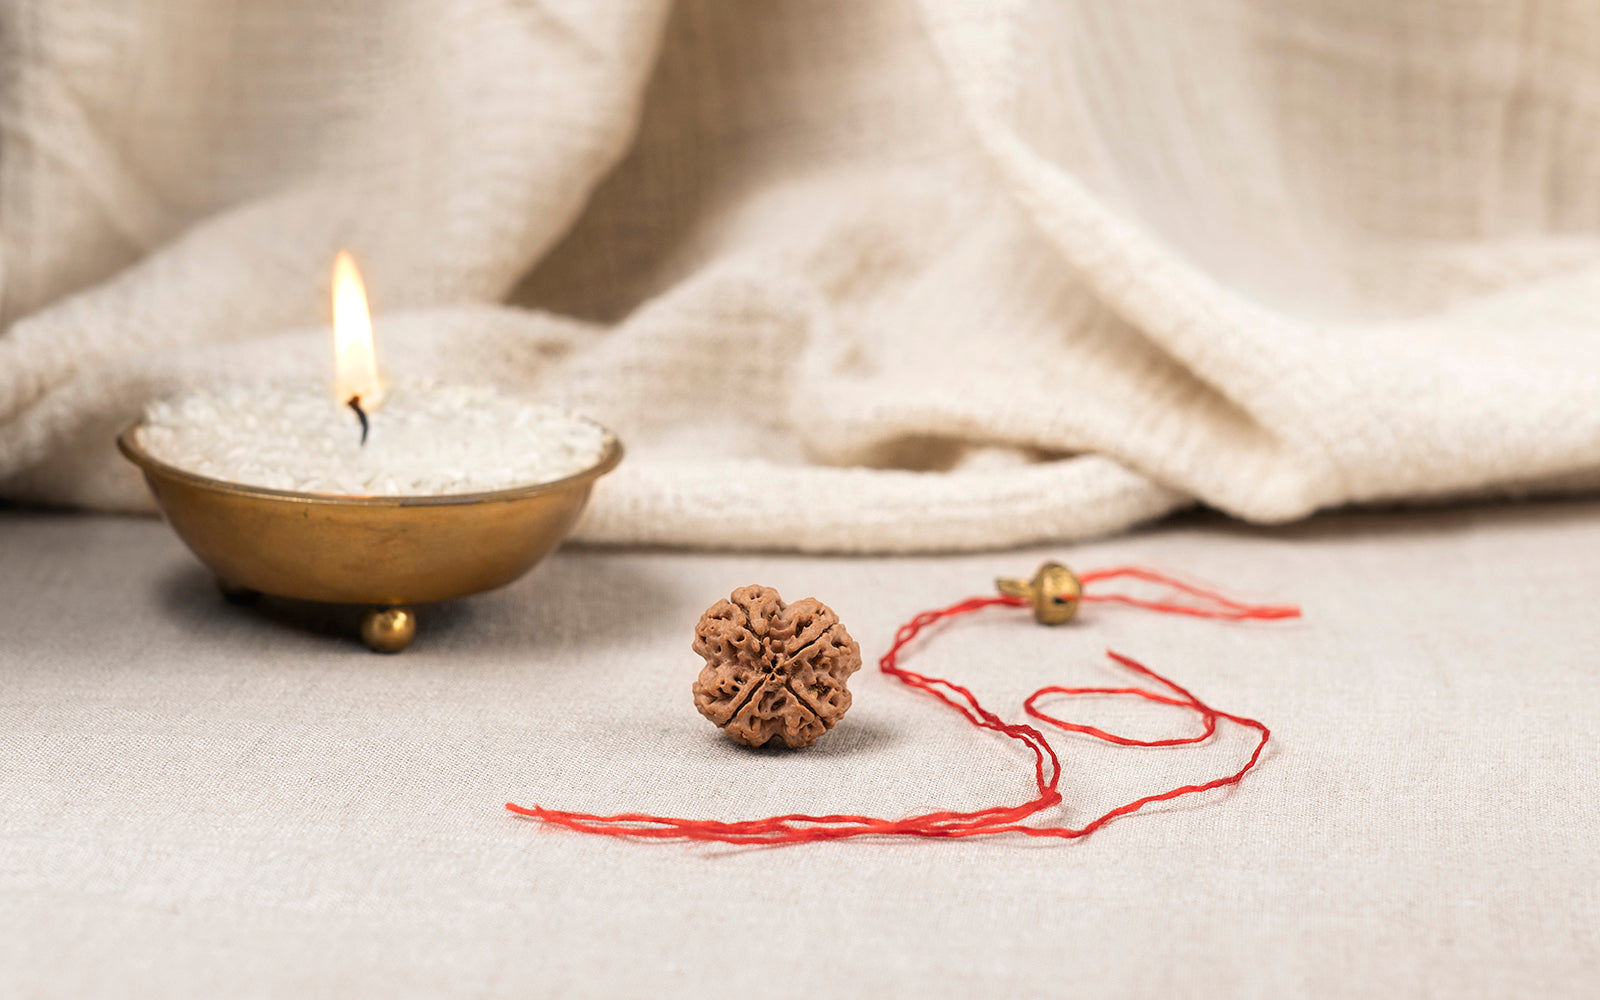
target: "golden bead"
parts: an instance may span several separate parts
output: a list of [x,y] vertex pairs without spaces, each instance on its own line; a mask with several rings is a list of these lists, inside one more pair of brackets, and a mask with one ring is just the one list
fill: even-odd
[[364,642],[373,651],[387,653],[399,652],[407,647],[415,636],[416,622],[414,613],[407,607],[373,608],[364,614],[361,624],[361,635]]
[[1051,561],[1043,564],[1030,581],[1012,578],[996,579],[996,586],[1000,593],[1009,596],[1023,598],[1031,603],[1035,619],[1039,624],[1056,625],[1066,623],[1074,617],[1078,609],[1083,587],[1074,573],[1064,565]]

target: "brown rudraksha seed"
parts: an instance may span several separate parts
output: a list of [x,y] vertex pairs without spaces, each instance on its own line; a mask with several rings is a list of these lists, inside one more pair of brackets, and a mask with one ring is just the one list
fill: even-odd
[[693,648],[706,662],[692,689],[697,709],[737,742],[756,748],[778,738],[789,748],[808,747],[836,723],[852,705],[846,681],[861,665],[859,648],[831,609],[810,597],[787,606],[775,590],[755,585],[739,589],[707,610],[697,625]]

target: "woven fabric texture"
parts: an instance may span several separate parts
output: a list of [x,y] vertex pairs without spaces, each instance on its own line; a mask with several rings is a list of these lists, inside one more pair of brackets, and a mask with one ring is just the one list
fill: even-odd
[[1584,489],[1600,477],[1600,8],[1580,0],[1197,0],[1191,3],[952,0],[681,0],[437,0],[421,3],[3,0],[0,30],[0,496],[109,509],[143,509],[149,501],[109,442],[148,398],[197,381],[243,374],[327,377],[328,264],[343,245],[365,265],[387,371],[507,385],[586,411],[620,431],[631,457],[597,494],[581,533],[592,540],[847,551],[978,548],[1104,533],[1199,500],[1250,521],[1280,521],[1349,502]]
[[[1592,1000],[1600,974],[1600,741],[1596,742],[1600,502],[1331,515],[1268,530],[1197,514],[1114,540],[1012,553],[871,559],[566,548],[511,588],[423,610],[417,642],[396,660],[370,654],[354,638],[357,611],[231,605],[165,526],[144,519],[0,513],[0,996],[16,999],[646,997],[668,1000],[864,998],[1404,998]],[[1300,602],[1304,619],[1235,625],[1091,604],[1073,625],[1045,629],[1021,609],[994,609],[927,630],[901,655],[903,667],[959,681],[1009,722],[1039,685],[1122,686],[1139,680],[1105,658],[1107,647],[1144,661],[1219,708],[1262,720],[1273,732],[1262,762],[1237,787],[1151,808],[1067,845],[1014,836],[962,841],[861,840],[773,849],[614,840],[537,827],[501,804],[736,820],[799,812],[896,816],[1026,802],[1034,793],[1030,752],[878,672],[877,662],[911,614],[988,591],[995,574],[1027,574],[1046,556],[1086,569],[1135,562],[1211,579],[1239,597]],[[830,603],[862,647],[851,712],[807,751],[753,750],[734,744],[694,708],[694,623],[707,604],[754,580]],[[1064,763],[1063,804],[1037,821],[1080,824],[1133,797],[1229,774],[1247,760],[1257,734],[1225,722],[1205,745],[1140,750],[1047,730]],[[1121,699],[1047,699],[1040,707],[1060,717],[1151,740],[1200,732],[1192,713]]]

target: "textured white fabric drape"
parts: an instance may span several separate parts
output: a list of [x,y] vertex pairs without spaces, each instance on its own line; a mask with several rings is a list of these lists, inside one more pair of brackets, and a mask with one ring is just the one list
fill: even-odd
[[364,263],[388,371],[516,386],[609,422],[631,447],[628,461],[598,489],[582,534],[596,540],[853,551],[977,548],[1104,533],[1198,500],[1251,520],[1281,521],[1338,503],[1588,488],[1600,484],[1600,8],[1585,2],[1318,0],[922,0],[687,0],[217,3],[213,0],[0,0],[0,496],[105,508],[145,509],[142,486],[110,441],[150,396],[224,374],[326,374],[327,271],[336,248],[349,245]]

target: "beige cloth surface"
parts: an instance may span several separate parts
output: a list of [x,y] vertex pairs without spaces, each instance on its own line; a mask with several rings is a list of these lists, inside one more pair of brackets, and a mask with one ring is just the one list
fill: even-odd
[[[582,996],[1589,997],[1600,980],[1600,752],[1594,739],[1600,505],[1587,502],[1322,518],[1270,531],[1192,517],[1112,542],[1011,554],[870,560],[566,549],[512,588],[425,612],[415,647],[381,659],[336,631],[349,621],[233,607],[158,522],[0,512],[0,996]],[[1241,627],[1098,608],[1072,629],[1045,629],[1006,611],[952,625],[909,653],[914,669],[963,680],[1008,718],[1041,683],[1119,683],[1104,647],[1146,660],[1221,708],[1263,719],[1275,735],[1261,766],[1237,789],[1117,822],[1085,841],[856,842],[755,850],[621,842],[543,830],[503,812],[503,801],[737,818],[800,810],[885,814],[1023,800],[1031,789],[1027,753],[880,676],[874,666],[896,626],[913,612],[982,592],[996,572],[1028,572],[1046,554],[1089,568],[1134,560],[1221,581],[1243,596],[1302,601],[1302,621]],[[726,742],[692,707],[692,625],[706,604],[752,580],[831,602],[860,642],[868,665],[852,682],[856,706],[812,752],[750,752]],[[1207,748],[1136,752],[1063,737],[1065,820],[1082,820],[1129,796],[1230,771],[1253,741],[1228,728]],[[1076,706],[1071,716],[1158,736],[1190,722],[1110,704]]]
[[1090,3],[1053,0],[792,0],[742,4],[692,0],[439,0],[433,3],[8,0],[0,8],[0,321],[0,495],[126,510],[149,503],[108,440],[154,394],[227,373],[325,375],[327,269],[337,246],[351,246],[366,266],[389,371],[505,383],[588,411],[617,427],[633,450],[582,529],[589,539],[845,551],[980,548],[1104,533],[1199,499],[1241,517],[1271,522],[1350,501],[1594,486],[1600,455],[1600,9],[1587,2],[1310,0]]

